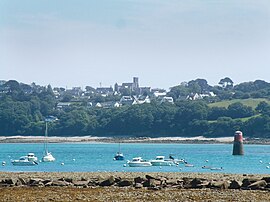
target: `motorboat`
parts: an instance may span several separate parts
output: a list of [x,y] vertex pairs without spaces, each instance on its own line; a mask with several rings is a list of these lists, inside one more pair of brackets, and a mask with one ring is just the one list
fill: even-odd
[[11,163],[15,166],[33,166],[38,165],[38,163],[30,158],[29,160],[28,156],[23,156],[21,157],[17,160],[12,160]]
[[202,166],[202,169],[212,169],[212,167],[210,166]]
[[114,160],[124,160],[124,156],[123,153],[119,152],[118,151],[114,157]]
[[176,165],[186,163],[188,163],[184,160],[186,159],[178,159],[174,158],[172,154],[170,154],[169,157],[169,159],[173,161]]
[[131,167],[148,167],[153,165],[151,164],[150,161],[143,160],[142,157],[137,157],[133,158],[131,161],[127,161],[127,164]]
[[165,159],[165,156],[156,156],[156,159],[152,160],[150,160],[150,163],[154,166],[170,166],[174,165],[174,161],[170,159]]
[[185,167],[194,167],[194,165],[193,164],[185,163]]
[[212,167],[214,168],[210,168],[210,170],[223,170],[223,167]]
[[55,161],[55,159],[51,153],[49,152],[45,153],[46,154],[42,157],[42,161],[45,162],[51,162]]

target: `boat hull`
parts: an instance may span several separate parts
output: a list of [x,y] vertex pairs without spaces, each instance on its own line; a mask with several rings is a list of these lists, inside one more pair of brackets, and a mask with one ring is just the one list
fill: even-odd
[[149,167],[153,165],[149,162],[144,162],[136,163],[130,162],[127,164],[131,167]]
[[55,160],[55,159],[50,153],[48,154],[44,156],[43,155],[42,162],[54,162]]
[[13,163],[12,164],[15,166],[34,166],[38,164],[37,162],[31,161],[19,161],[15,160],[11,162]]
[[149,162],[153,165],[151,166],[171,166],[175,164],[171,161],[160,161],[154,160]]

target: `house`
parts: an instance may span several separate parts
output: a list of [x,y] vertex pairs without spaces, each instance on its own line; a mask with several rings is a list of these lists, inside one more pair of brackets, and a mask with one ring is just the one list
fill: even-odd
[[173,105],[174,101],[172,97],[166,97],[166,96],[162,98],[161,103],[172,103]]
[[138,104],[151,103],[151,101],[149,97],[150,96],[144,96],[142,95],[137,98],[135,98],[135,102],[132,104]]
[[69,108],[71,104],[70,102],[59,102],[56,107],[56,109],[60,110],[64,110]]
[[100,87],[96,88],[96,93],[99,94],[103,95],[105,97],[111,94],[113,94],[113,88],[111,87]]
[[133,105],[134,102],[136,102],[134,98],[131,96],[122,96],[122,98],[121,98],[119,103],[122,105]]

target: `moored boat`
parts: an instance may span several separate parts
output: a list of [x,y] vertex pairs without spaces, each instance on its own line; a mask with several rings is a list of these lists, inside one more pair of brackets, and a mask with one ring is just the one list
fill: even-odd
[[119,152],[118,151],[114,157],[114,160],[124,160],[124,156],[123,153]]
[[38,163],[32,159],[34,159],[35,158],[30,158],[29,160],[28,156],[23,156],[21,157],[17,160],[12,160],[11,163],[15,166],[31,166],[38,165]]
[[150,160],[150,163],[154,166],[170,166],[174,165],[174,161],[170,159],[165,159],[165,156],[156,156],[156,159],[152,160]]
[[134,158],[130,161],[127,161],[127,164],[131,167],[148,167],[153,165],[148,161],[144,160],[140,157],[136,157]]

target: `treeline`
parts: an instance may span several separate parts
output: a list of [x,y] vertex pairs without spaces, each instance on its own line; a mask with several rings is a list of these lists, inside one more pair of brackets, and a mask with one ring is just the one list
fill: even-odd
[[[206,137],[213,137],[232,136],[235,130],[242,130],[246,137],[270,137],[270,106],[267,102],[262,102],[254,109],[244,105],[240,102],[231,104],[228,108],[222,107],[208,107],[209,100],[190,101],[178,99],[175,104],[165,103],[161,104],[154,100],[149,104],[135,105],[109,109],[101,108],[87,108],[83,103],[79,103],[65,110],[56,110],[57,101],[53,92],[51,86],[33,89],[27,93],[26,89],[22,90],[22,85],[13,81],[9,83],[9,91],[0,95],[0,136],[28,135],[43,135],[45,130],[45,125],[44,121],[45,117],[52,115],[57,117],[59,120],[55,122],[49,123],[49,136],[82,136],[86,135],[101,136],[149,136],[153,137],[164,136],[184,136],[186,137],[202,135]],[[265,92],[264,95],[268,94],[268,88],[257,90],[258,86],[254,89],[259,92]],[[225,92],[232,92],[234,87],[223,87]],[[171,89],[170,93],[172,94],[177,87]],[[254,90],[248,93],[251,95]],[[233,96],[236,94],[228,93]]]

